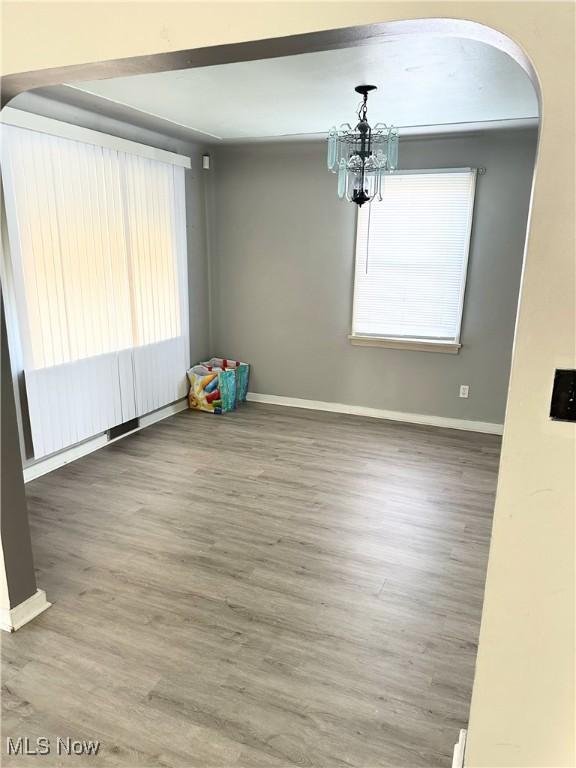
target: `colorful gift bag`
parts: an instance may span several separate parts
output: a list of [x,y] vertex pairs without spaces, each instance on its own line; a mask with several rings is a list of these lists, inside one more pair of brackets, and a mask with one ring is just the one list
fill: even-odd
[[236,375],[236,396],[237,402],[246,401],[248,389],[250,365],[246,363],[228,359],[214,357],[207,361],[201,364],[205,366],[210,370],[214,369],[218,369],[226,370],[230,369],[234,371]]
[[236,376],[234,370],[230,369],[226,370],[211,368],[201,364],[192,367],[187,373],[190,386],[188,397],[189,407],[193,409],[205,411],[217,414],[228,412],[234,409],[236,405]]

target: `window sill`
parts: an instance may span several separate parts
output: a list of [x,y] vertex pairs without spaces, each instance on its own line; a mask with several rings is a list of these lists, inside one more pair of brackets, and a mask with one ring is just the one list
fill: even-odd
[[375,347],[380,347],[415,351],[434,352],[449,354],[458,354],[462,344],[455,342],[445,342],[428,340],[404,339],[389,337],[364,336],[351,334],[348,338],[353,345]]

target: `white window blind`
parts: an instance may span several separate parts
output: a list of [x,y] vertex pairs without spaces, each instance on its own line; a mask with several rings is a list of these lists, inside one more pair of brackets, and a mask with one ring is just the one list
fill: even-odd
[[387,175],[383,181],[382,200],[360,208],[358,213],[352,336],[459,343],[459,338],[473,210],[476,171],[471,168],[432,172],[404,172]]
[[172,401],[185,394],[185,373],[188,362],[188,306],[187,291],[184,168],[130,153],[3,124],[1,162],[10,247],[10,271],[21,346],[20,355],[25,376],[35,457],[44,455],[91,436],[125,420]]

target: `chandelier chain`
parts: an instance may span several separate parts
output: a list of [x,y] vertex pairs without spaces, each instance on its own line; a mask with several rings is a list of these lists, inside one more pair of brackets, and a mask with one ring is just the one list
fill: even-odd
[[357,113],[360,121],[367,121],[367,101],[368,95],[367,93],[363,95],[363,99],[360,103]]

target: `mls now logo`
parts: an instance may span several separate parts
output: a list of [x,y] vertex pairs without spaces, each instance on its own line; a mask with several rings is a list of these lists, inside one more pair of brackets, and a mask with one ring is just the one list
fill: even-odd
[[[53,747],[52,743],[48,737],[39,737],[33,740],[28,737],[19,737],[15,740],[8,736],[7,741],[7,751],[8,755],[18,755],[39,756],[51,754]],[[70,737],[62,738],[57,736],[54,750],[57,755],[97,755],[100,745],[99,741],[85,740],[75,740]]]

